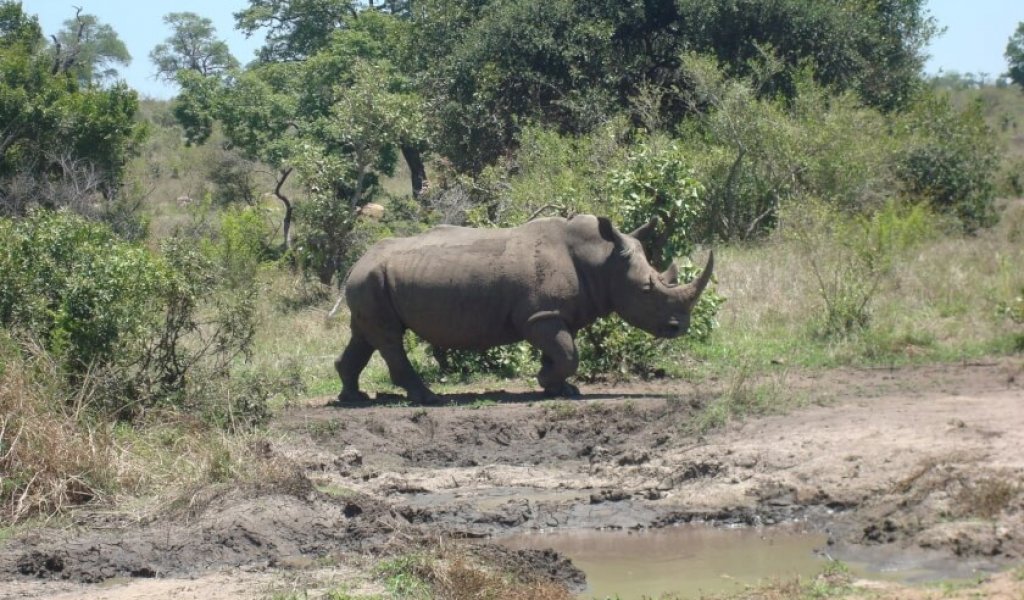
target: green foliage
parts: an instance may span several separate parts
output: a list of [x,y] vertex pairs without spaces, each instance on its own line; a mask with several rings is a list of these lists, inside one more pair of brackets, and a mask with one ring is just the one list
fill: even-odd
[[234,288],[241,288],[251,285],[256,278],[261,261],[267,257],[269,248],[269,234],[264,215],[260,209],[252,207],[228,209],[221,217],[219,238],[211,249],[211,253],[220,264],[220,270],[224,273],[225,283]]
[[1024,22],[1020,22],[1012,36],[1009,38],[1004,55],[1008,64],[1008,69],[1006,75],[1016,84],[1024,90]]
[[923,67],[927,43],[937,32],[936,22],[927,13],[924,0],[898,0],[887,2],[849,0],[838,3],[823,3],[812,0],[776,0],[771,2],[718,0],[714,1],[684,0],[677,3],[680,20],[685,23],[692,39],[684,48],[713,56],[725,65],[730,77],[742,78],[751,76],[764,68],[766,55],[774,55],[777,64],[760,87],[767,94],[791,97],[795,92],[803,69],[810,67],[819,83],[830,88],[855,91],[864,102],[885,111],[899,109],[912,101],[919,84],[919,74]]
[[413,554],[400,556],[379,562],[374,569],[375,574],[382,579],[393,597],[407,599],[426,599],[431,597],[431,590],[428,578],[432,571],[432,560],[425,555]]
[[[174,111],[193,143],[207,140],[216,121],[223,124],[225,135],[246,159],[268,163],[278,174],[277,197],[284,203],[286,228],[291,222],[293,203],[280,189],[293,171],[300,180],[306,197],[294,205],[298,233],[294,250],[302,268],[326,283],[344,271],[357,209],[381,194],[380,176],[394,173],[400,149],[419,146],[426,133],[419,100],[407,79],[387,60],[388,42],[402,33],[396,18],[372,11],[357,17],[344,10],[344,27],[314,44],[315,50],[300,63],[269,63],[252,66],[230,80],[216,81],[186,71],[177,73],[182,89]],[[290,12],[292,8],[274,3],[254,3],[243,18],[259,21],[278,11]],[[326,4],[309,3],[295,10],[334,10]],[[286,248],[291,242],[286,229]]]
[[104,89],[79,83],[77,75],[69,71],[71,63],[57,61],[46,48],[36,20],[23,15],[20,4],[4,1],[0,6],[0,69],[4,74],[0,87],[0,121],[3,125],[3,135],[0,141],[0,214],[21,215],[32,206],[71,206],[77,210],[117,197],[121,185],[125,161],[134,154],[146,130],[134,118],[138,108],[137,94],[121,82]]
[[515,344],[495,347],[484,351],[450,350],[435,348],[431,351],[438,363],[440,373],[444,375],[455,374],[464,377],[480,374],[488,374],[508,378],[520,376],[537,371],[539,353],[525,341]]
[[69,63],[67,69],[76,75],[81,85],[98,84],[108,81],[116,80],[119,74],[113,64],[127,66],[132,58],[124,43],[110,25],[100,23],[94,15],[78,14],[75,19],[64,20],[63,27],[55,36],[60,45],[60,51],[55,60]]
[[577,340],[580,358],[580,376],[592,380],[602,376],[627,377],[638,376],[650,376],[654,372],[657,360],[663,351],[664,341],[655,339],[645,332],[629,325],[615,314],[601,319],[580,332]]
[[980,105],[976,103],[961,111],[954,108],[946,96],[930,95],[922,98],[913,108],[901,124],[909,141],[906,150],[899,155],[896,171],[905,193],[912,199],[927,201],[936,209],[956,215],[968,231],[994,222],[992,204],[994,193],[993,181],[998,162],[998,156],[992,133],[984,120]]
[[1015,336],[1013,342],[1016,351],[1024,351],[1024,287],[1022,287],[1019,295],[1008,302],[1001,302],[998,306],[998,312],[1005,317],[1018,326],[1019,331]]
[[172,33],[165,42],[157,45],[150,53],[150,58],[156,68],[157,76],[169,81],[174,81],[179,71],[186,70],[193,71],[203,76],[217,75],[238,67],[239,63],[231,54],[226,42],[215,37],[216,31],[211,20],[190,12],[172,12],[163,17],[164,24],[171,28]]
[[235,13],[236,28],[248,36],[260,31],[266,33],[266,42],[260,53],[260,62],[292,62],[306,58],[315,53],[325,45],[333,32],[345,26],[349,18],[355,11],[356,3],[352,0],[305,0],[297,3],[284,0],[249,0],[249,7]]
[[592,131],[613,115],[624,111],[639,120],[638,102],[650,87],[665,91],[651,106],[660,120],[671,124],[703,108],[685,101],[691,82],[679,56],[688,51],[717,57],[731,78],[745,78],[770,69],[758,91],[769,96],[792,97],[802,70],[809,66],[822,86],[855,92],[867,104],[888,111],[908,106],[918,89],[926,44],[937,29],[921,0],[878,2],[855,0],[825,4],[811,0],[738,1],[732,0],[665,0],[625,5],[614,0],[593,2],[509,0],[480,2],[432,0],[415,4],[413,37],[420,71],[425,72],[432,115],[439,126],[435,146],[462,171],[477,173],[511,151],[522,127],[531,123],[572,135]]
[[582,213],[609,214],[612,208],[608,202],[608,171],[621,165],[625,151],[618,133],[622,123],[612,122],[593,134],[582,136],[571,136],[538,127],[525,127],[520,135],[519,149],[513,161],[503,161],[484,169],[480,175],[471,181],[464,178],[457,185],[469,189],[467,204],[461,208],[467,215],[467,221],[474,226],[513,226],[537,217],[555,214],[566,216]]
[[125,344],[145,334],[149,325],[147,309],[168,281],[167,270],[143,248],[121,242],[106,227],[85,222],[71,215],[38,211],[19,221],[0,221],[0,282],[0,322],[6,327],[21,329],[40,339],[57,357],[68,372],[80,376],[91,369],[117,361]]
[[1024,288],[1022,288],[1020,295],[1016,296],[1013,300],[1000,306],[1000,312],[1012,321],[1018,324],[1024,325]]
[[792,96],[787,99],[764,98],[758,91],[762,83],[754,79],[729,79],[720,64],[703,56],[687,55],[683,63],[693,82],[692,102],[707,108],[680,126],[680,133],[695,141],[687,148],[697,177],[706,187],[705,201],[695,227],[698,238],[748,239],[765,234],[777,224],[781,204],[809,197],[823,198],[847,210],[868,211],[881,204],[881,198],[893,188],[892,166],[898,144],[884,115],[862,105],[852,93],[837,95],[815,83],[809,70],[794,75]]
[[703,187],[696,179],[680,144],[674,141],[656,140],[642,140],[630,148],[623,167],[612,171],[610,175],[613,206],[620,218],[620,229],[631,231],[657,217],[656,231],[645,247],[648,259],[656,268],[664,269],[678,256],[690,253],[693,247],[692,230],[699,212]]
[[99,407],[126,418],[150,404],[168,401],[186,405],[204,400],[203,389],[227,378],[235,358],[249,350],[255,329],[255,289],[252,245],[241,242],[246,238],[243,218],[229,219],[221,245],[205,251],[192,241],[177,239],[167,241],[159,257],[145,248],[119,240],[109,229],[66,213],[39,211],[16,221],[0,220],[0,325],[36,338],[60,365],[62,375],[77,383],[88,381],[100,390]]

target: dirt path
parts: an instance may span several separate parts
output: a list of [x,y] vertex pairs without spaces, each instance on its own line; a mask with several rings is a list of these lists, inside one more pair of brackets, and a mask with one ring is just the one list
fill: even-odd
[[[95,598],[149,598],[149,586],[177,585],[174,579],[138,579],[142,577],[226,577],[224,597],[253,597],[251,584],[318,572],[315,561],[332,555],[331,568],[351,567],[349,581],[372,586],[357,565],[418,535],[476,537],[559,527],[655,527],[695,520],[766,525],[800,518],[830,533],[829,553],[841,557],[907,557],[953,566],[987,566],[1024,562],[1024,365],[1018,360],[886,370],[835,370],[820,375],[776,377],[776,393],[800,398],[807,406],[786,415],[752,419],[701,437],[691,433],[694,417],[731,382],[697,386],[677,381],[590,387],[584,400],[546,402],[527,392],[487,391],[450,397],[456,405],[436,408],[382,407],[324,407],[322,399],[286,411],[275,420],[273,452],[298,466],[293,485],[218,491],[187,513],[124,529],[32,533],[0,548],[0,598],[67,594]],[[134,578],[102,589],[73,582],[109,580],[112,576]]]

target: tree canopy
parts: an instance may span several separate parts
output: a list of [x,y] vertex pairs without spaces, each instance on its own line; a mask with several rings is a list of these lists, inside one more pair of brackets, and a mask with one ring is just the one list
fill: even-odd
[[163,43],[156,46],[149,55],[157,70],[157,76],[172,82],[180,70],[193,71],[203,76],[216,75],[239,66],[237,59],[231,54],[225,41],[216,38],[216,30],[211,20],[190,12],[174,12],[166,15],[163,19],[165,24],[171,28],[172,34]]
[[132,58],[125,45],[111,26],[107,24],[100,23],[94,15],[83,14],[79,11],[75,18],[64,21],[63,28],[54,36],[55,46],[55,59],[64,69],[73,72],[83,84],[100,83],[116,80],[119,74],[115,65],[127,66]]
[[[19,2],[0,2],[0,69],[4,74],[0,87],[0,212],[19,213],[32,204],[59,205],[82,200],[93,192],[109,199],[117,195],[126,160],[135,153],[145,130],[134,118],[138,107],[137,93],[121,82],[102,88],[95,81],[97,61],[66,59],[66,55],[48,46],[35,17],[24,15]],[[98,28],[95,19],[85,19],[86,28]]]
[[1005,52],[1005,56],[1008,62],[1008,67],[1007,76],[1016,84],[1024,88],[1024,22],[1020,22],[1014,34],[1009,39]]

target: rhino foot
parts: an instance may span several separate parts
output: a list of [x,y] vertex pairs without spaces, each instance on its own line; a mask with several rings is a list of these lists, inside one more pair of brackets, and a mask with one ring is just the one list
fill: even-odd
[[579,398],[581,395],[579,388],[576,386],[567,382],[564,382],[559,385],[544,388],[545,396],[550,397],[575,398]]
[[364,392],[357,390],[343,390],[337,397],[337,404],[363,404],[371,402],[371,398]]
[[437,406],[443,404],[443,399],[429,390],[424,392],[414,394],[409,392],[408,397],[409,402],[414,405],[425,406]]

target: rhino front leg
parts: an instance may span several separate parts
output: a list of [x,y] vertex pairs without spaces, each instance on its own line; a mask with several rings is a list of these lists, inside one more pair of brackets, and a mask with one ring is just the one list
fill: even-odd
[[353,327],[351,338],[344,351],[335,362],[335,367],[340,377],[342,384],[342,389],[338,397],[339,402],[364,402],[369,400],[368,396],[359,389],[359,378],[374,351],[374,347]]
[[561,319],[556,317],[535,319],[530,325],[528,341],[542,353],[542,366],[536,379],[547,395],[575,397],[580,395],[579,389],[566,381],[568,377],[574,375],[578,369],[579,357],[573,336]]

